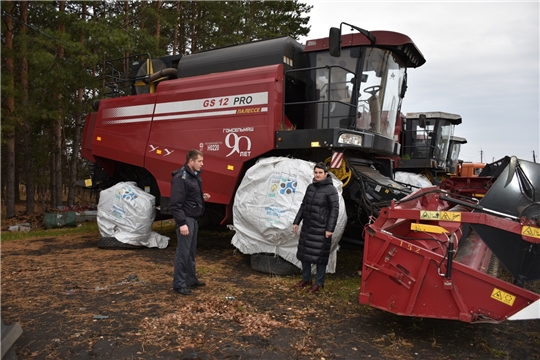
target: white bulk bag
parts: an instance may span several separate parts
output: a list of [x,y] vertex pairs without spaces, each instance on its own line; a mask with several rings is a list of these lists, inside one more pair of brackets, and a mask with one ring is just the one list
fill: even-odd
[[[295,235],[292,231],[293,221],[299,209],[308,185],[312,183],[315,163],[302,160],[282,157],[262,158],[247,171],[235,195],[233,210],[233,224],[236,232],[231,243],[244,254],[271,253],[278,255],[301,269],[301,263],[296,257],[299,235]],[[327,272],[334,273],[337,257],[338,244],[343,234],[347,221],[345,205],[342,195],[342,182],[330,173],[339,195],[339,213],[337,225],[332,237],[332,243]]]
[[152,231],[152,226],[155,216],[155,197],[148,193],[137,187],[135,182],[121,182],[109,188],[101,191],[98,205],[97,218],[98,227],[102,237],[114,237],[119,241],[124,243],[138,246],[155,247],[162,249],[168,246],[169,237],[164,236]]
[[394,173],[394,179],[399,182],[411,185],[418,188],[423,188],[435,186],[431,182],[425,175],[413,173],[405,172],[401,172],[399,171]]

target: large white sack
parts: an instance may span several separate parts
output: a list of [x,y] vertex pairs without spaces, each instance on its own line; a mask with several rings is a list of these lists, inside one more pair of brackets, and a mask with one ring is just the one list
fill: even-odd
[[[296,258],[299,235],[294,235],[292,228],[294,219],[299,209],[308,185],[312,183],[314,163],[298,159],[293,159],[282,157],[262,158],[247,171],[235,195],[233,210],[233,224],[236,232],[231,243],[244,254],[269,253],[276,254],[300,268],[302,263]],[[327,272],[334,273],[336,267],[338,244],[343,234],[347,221],[345,205],[342,195],[342,182],[331,173],[333,183],[339,193],[339,213],[337,225],[332,237],[332,243]]]
[[101,191],[98,205],[97,218],[98,227],[102,237],[114,237],[119,241],[128,244],[140,246],[164,248],[168,246],[169,237],[164,236],[152,231],[152,226],[155,216],[155,197],[148,193],[137,187],[135,182],[121,182],[105,190]]
[[411,185],[418,188],[432,187],[433,185],[429,179],[425,176],[421,174],[412,173],[406,172],[394,172],[394,179],[399,182]]

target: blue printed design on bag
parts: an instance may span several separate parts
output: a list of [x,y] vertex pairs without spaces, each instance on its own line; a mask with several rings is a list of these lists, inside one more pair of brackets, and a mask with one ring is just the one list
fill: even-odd
[[280,194],[291,194],[295,193],[297,185],[297,184],[296,180],[282,179],[282,181],[280,184],[280,189],[281,187]]
[[122,194],[122,199],[129,201],[133,201],[138,197],[135,193],[132,188],[124,188]]

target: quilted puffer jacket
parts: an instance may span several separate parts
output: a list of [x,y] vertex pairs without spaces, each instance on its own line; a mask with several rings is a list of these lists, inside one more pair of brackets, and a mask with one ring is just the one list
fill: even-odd
[[293,224],[298,225],[303,220],[301,229],[297,253],[296,255],[298,260],[318,264],[328,264],[331,245],[331,237],[326,239],[325,234],[326,231],[334,232],[337,222],[339,211],[339,196],[337,191],[332,182],[332,178],[329,176],[323,180],[310,184],[307,189],[300,208],[294,220]]

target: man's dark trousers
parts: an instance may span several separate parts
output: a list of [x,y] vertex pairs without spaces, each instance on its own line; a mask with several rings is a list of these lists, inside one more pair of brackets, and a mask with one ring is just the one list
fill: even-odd
[[195,260],[197,243],[198,227],[198,223],[196,219],[190,217],[186,217],[186,224],[189,230],[189,234],[186,236],[180,234],[180,230],[178,226],[176,228],[178,242],[177,246],[174,266],[173,289],[177,289],[189,287],[197,283],[198,281],[195,272]]

